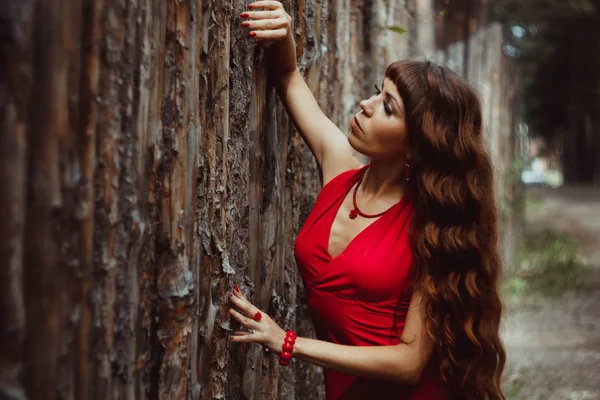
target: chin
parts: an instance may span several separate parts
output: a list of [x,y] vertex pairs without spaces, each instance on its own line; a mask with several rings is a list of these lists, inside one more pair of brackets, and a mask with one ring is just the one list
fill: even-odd
[[358,151],[357,147],[356,146],[359,141],[355,133],[351,130],[347,136],[348,143],[349,143],[352,148]]
[[363,155],[368,156],[368,153],[367,148],[364,144],[357,136],[352,130],[348,135],[347,139],[350,145],[354,150]]

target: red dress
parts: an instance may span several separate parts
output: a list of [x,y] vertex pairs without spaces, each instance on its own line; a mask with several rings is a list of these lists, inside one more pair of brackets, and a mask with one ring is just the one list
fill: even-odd
[[[397,345],[402,332],[411,295],[409,274],[412,258],[408,233],[412,209],[409,203],[404,199],[357,235],[340,255],[334,258],[329,254],[328,247],[330,229],[343,200],[356,183],[365,167],[340,174],[324,186],[295,243],[295,256],[304,284],[308,307],[311,313],[318,339],[344,345],[365,346]],[[328,369],[324,370],[327,396],[327,400],[399,399],[414,400],[443,400],[449,397],[435,364],[431,362],[425,370],[418,385],[411,386],[357,377]],[[397,334],[393,329],[393,314],[401,296],[396,318]]]

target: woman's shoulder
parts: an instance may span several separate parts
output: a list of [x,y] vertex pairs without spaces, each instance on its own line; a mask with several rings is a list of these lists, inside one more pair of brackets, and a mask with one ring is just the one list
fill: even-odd
[[322,177],[323,187],[327,185],[331,181],[340,175],[350,171],[354,171],[359,170],[364,167],[363,163],[359,161],[358,157],[353,156],[349,157],[345,157],[344,159],[329,160],[329,162],[323,164],[321,171],[322,173]]
[[361,165],[357,168],[354,168],[345,170],[341,172],[335,176],[327,182],[324,182],[324,186],[322,187],[321,192],[324,192],[337,189],[341,190],[348,189],[354,185],[364,171],[369,165]]

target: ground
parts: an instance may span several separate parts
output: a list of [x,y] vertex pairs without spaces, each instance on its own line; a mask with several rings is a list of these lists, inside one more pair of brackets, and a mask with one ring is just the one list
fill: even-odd
[[527,188],[526,231],[529,235],[544,231],[563,233],[577,242],[582,262],[585,266],[577,278],[577,284],[565,293],[557,296],[544,295],[527,290],[517,295],[518,301],[508,302],[502,333],[507,351],[507,363],[504,388],[508,400],[526,399],[561,400],[579,400],[600,399],[600,189],[585,187],[564,187],[559,189]]

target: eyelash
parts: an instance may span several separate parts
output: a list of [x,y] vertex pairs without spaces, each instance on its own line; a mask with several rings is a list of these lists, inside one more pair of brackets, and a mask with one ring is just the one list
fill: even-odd
[[[385,112],[389,115],[391,115],[393,112],[389,103],[384,101],[384,106]],[[381,94],[381,92],[380,88],[376,85],[375,84],[376,94],[377,95]]]

